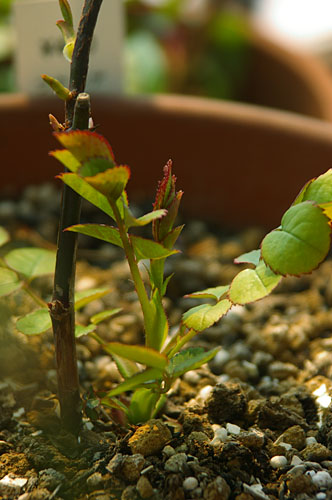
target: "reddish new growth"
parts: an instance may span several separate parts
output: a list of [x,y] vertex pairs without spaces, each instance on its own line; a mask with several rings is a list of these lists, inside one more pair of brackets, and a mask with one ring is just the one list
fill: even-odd
[[178,211],[180,202],[184,191],[175,192],[176,176],[172,174],[172,160],[168,160],[163,170],[164,175],[162,180],[160,182],[159,180],[155,201],[153,205],[153,210],[163,209],[167,209],[167,213],[164,217],[153,222],[153,236],[155,241],[162,242],[165,238],[172,230]]

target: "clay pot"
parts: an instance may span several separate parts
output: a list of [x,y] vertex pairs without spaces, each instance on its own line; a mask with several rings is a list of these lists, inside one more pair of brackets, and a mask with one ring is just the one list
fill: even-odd
[[[101,125],[98,129],[111,142],[118,164],[127,164],[133,169],[128,191],[135,199],[152,198],[155,192],[157,180],[161,177],[162,167],[169,158],[173,159],[175,172],[178,178],[178,187],[184,190],[182,211],[190,216],[203,217],[234,228],[253,224],[271,227],[279,224],[281,215],[306,181],[332,167],[332,124],[294,114],[251,106],[192,97],[168,96],[136,98],[92,98],[94,122]],[[58,147],[48,127],[48,113],[52,111],[60,120],[63,114],[62,103],[55,99],[33,100],[20,96],[13,96],[0,100],[2,165],[1,188],[17,193],[27,184],[51,180],[61,169],[60,164],[48,156],[47,152]]]

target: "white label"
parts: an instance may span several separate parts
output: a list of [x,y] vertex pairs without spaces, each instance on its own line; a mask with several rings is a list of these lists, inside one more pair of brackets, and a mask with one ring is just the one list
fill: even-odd
[[[70,65],[65,59],[62,54],[64,43],[60,30],[55,24],[62,16],[58,0],[17,0],[14,5],[14,15],[17,38],[16,67],[17,90],[30,95],[50,95],[50,90],[40,77],[41,74],[46,74],[57,79],[66,86],[68,86]],[[90,60],[86,91],[95,94],[120,93],[123,89],[123,55],[124,21],[123,4],[122,0],[105,0],[102,4],[99,14],[90,53]],[[83,0],[70,0],[76,31],[83,7]]]

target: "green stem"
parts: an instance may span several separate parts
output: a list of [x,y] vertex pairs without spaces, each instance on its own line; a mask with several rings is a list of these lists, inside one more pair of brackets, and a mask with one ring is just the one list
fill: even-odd
[[146,344],[147,346],[151,345],[151,340],[153,332],[151,330],[153,321],[152,320],[152,314],[151,305],[140,273],[133,249],[124,224],[117,206],[115,202],[111,202],[112,208],[119,231],[120,236],[134,283],[135,287],[141,306],[143,314],[146,337]]

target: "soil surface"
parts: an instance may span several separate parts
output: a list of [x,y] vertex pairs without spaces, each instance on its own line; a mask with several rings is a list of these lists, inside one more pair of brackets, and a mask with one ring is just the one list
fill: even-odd
[[[156,419],[140,426],[122,427],[108,408],[98,408],[96,421],[85,418],[79,442],[61,430],[57,413],[56,380],[52,334],[26,337],[16,331],[12,315],[18,316],[31,309],[32,302],[21,291],[0,300],[0,499],[41,500],[182,499],[226,500],[277,499],[283,500],[332,499],[332,420],[330,405],[332,393],[331,366],[332,336],[332,262],[327,260],[316,272],[301,278],[286,278],[272,295],[246,307],[235,307],[218,323],[193,339],[192,344],[210,348],[221,345],[221,350],[209,364],[194,372],[188,372],[172,388],[166,405]],[[229,282],[240,268],[232,263],[235,257],[258,246],[263,234],[258,228],[248,229],[238,234],[213,233],[204,222],[191,221],[178,244],[183,253],[169,259],[167,273],[177,273],[170,283],[166,304],[171,330],[178,325],[183,311],[197,303],[182,296],[186,293]],[[104,339],[136,344],[143,341],[142,319],[126,263],[117,249],[107,246],[91,247],[91,240],[82,239],[77,278],[78,289],[108,285],[112,291],[103,298],[89,304],[77,317],[83,325],[89,316],[107,307],[122,307],[121,313],[98,326],[98,332]],[[90,390],[108,390],[121,380],[113,362],[90,337],[80,337],[77,348],[82,395]],[[55,229],[38,209],[38,218],[38,233],[27,228],[31,220],[6,217],[18,245],[35,244],[49,245],[43,238],[54,240]],[[51,292],[51,279],[39,279],[38,286],[46,299]],[[30,191],[30,206],[39,206]]]

